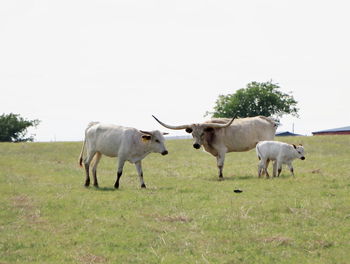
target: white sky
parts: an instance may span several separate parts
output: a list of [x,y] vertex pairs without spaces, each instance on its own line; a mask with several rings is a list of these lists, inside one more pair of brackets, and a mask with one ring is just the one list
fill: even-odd
[[41,119],[41,123],[35,131],[37,141],[59,141],[82,140],[87,123],[91,121],[103,121],[148,130],[159,129],[176,134],[187,134],[183,131],[166,131],[151,118],[152,113],[163,121],[173,125],[205,121],[204,113],[212,110],[218,95],[233,93],[252,81],[264,82],[270,80],[279,83],[283,92],[292,91],[300,109],[300,119],[289,116],[284,117],[279,131],[290,130],[295,123],[295,132],[309,135],[313,131],[350,125],[349,111],[350,89],[350,2],[346,0],[265,0],[211,1],[197,0],[160,0],[156,1],[136,0],[68,0],[52,1],[12,0],[0,2],[0,113],[17,113],[28,119]]

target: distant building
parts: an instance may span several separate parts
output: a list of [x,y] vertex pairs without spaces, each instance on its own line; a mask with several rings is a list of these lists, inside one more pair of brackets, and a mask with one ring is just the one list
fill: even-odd
[[282,132],[278,132],[274,135],[277,136],[301,136],[303,135],[293,133],[288,131],[284,131]]
[[312,132],[313,135],[350,135],[350,126],[345,127],[337,128],[325,130],[320,131]]

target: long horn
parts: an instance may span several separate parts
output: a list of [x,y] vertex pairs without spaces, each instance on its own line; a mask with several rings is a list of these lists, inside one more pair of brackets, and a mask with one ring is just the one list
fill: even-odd
[[168,125],[164,123],[159,120],[154,116],[152,115],[153,118],[159,123],[163,126],[170,129],[177,130],[185,129],[190,127],[189,125],[185,125],[175,126]]
[[210,127],[217,128],[225,128],[231,125],[234,120],[236,117],[235,115],[229,122],[225,124],[213,123],[205,123],[205,125]]

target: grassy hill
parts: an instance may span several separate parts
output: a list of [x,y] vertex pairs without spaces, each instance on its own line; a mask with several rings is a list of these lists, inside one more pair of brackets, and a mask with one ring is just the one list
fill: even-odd
[[[306,151],[306,161],[294,161],[295,178],[291,177],[287,168],[283,169],[281,177],[267,180],[257,178],[257,160],[255,150],[243,153],[231,153],[227,155],[224,170],[225,181],[218,181],[216,159],[203,151],[192,149],[192,140],[179,140],[167,141],[169,155],[150,154],[143,162],[144,177],[147,189],[141,189],[134,164],[126,164],[119,191],[113,188],[116,175],[116,160],[104,157],[99,165],[98,176],[100,188],[84,188],[84,170],[77,165],[82,143],[0,143],[0,263],[260,263],[349,263],[350,256],[350,136],[322,136],[308,137],[276,138],[284,141],[303,144]],[[241,189],[243,193],[234,193],[233,189]]]

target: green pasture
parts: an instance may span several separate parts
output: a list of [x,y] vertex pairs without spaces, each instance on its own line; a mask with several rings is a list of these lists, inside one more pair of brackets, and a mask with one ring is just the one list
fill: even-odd
[[[99,166],[98,175],[100,189],[84,187],[84,170],[78,166],[78,158],[81,148],[81,142],[45,143],[0,143],[0,263],[231,263],[338,263],[349,263],[350,257],[350,136],[319,136],[315,137],[298,137],[276,138],[283,141],[305,145],[306,161],[294,160],[295,178],[291,176],[287,168],[283,169],[281,177],[267,180],[257,178],[257,160],[255,150],[243,153],[229,153],[226,157],[224,172],[225,181],[218,181],[216,159],[203,151],[192,149],[192,140],[170,140],[166,142],[170,155],[151,154],[143,160],[144,179],[148,189],[141,189],[134,164],[126,164],[118,191],[113,188],[116,175],[116,159],[103,157]],[[234,193],[237,188],[243,193]]]

